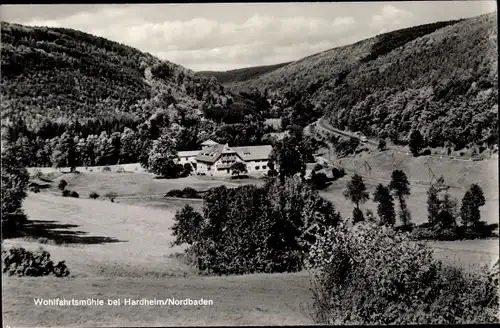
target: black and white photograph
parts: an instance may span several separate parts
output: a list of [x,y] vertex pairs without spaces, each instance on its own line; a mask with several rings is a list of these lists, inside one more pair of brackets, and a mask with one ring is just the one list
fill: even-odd
[[164,3],[10,4],[0,5],[1,187],[2,327],[17,328],[256,326],[486,324],[500,323],[499,287],[498,44],[497,1],[467,1]]

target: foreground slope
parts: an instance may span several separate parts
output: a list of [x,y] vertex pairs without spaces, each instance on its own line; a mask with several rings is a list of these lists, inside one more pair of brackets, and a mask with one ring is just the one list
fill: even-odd
[[336,127],[353,131],[361,131],[369,136],[393,139],[395,143],[407,143],[411,129],[419,129],[430,147],[448,147],[459,149],[469,146],[476,146],[478,152],[497,143],[498,82],[497,19],[496,12],[463,20],[430,24],[392,32],[308,57],[251,80],[240,83],[233,89],[242,91],[252,89],[268,90],[283,97],[297,93],[322,108],[332,124]]

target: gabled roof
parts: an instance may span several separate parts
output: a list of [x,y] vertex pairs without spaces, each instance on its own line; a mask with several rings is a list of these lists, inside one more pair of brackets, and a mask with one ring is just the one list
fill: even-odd
[[233,148],[244,161],[263,160],[267,160],[272,150],[272,146],[270,145],[261,145],[259,146],[236,147]]
[[214,163],[219,157],[220,156],[225,145],[216,144],[206,149],[201,150],[197,156],[195,160],[200,161]]
[[179,151],[178,153],[178,157],[188,157],[197,156],[200,151],[201,150],[197,150],[193,151]]
[[208,140],[207,140],[200,144],[203,146],[210,146],[217,145],[218,143],[210,139]]
[[263,160],[267,160],[272,150],[272,146],[268,145],[257,146],[237,147],[229,147],[227,144],[225,145],[216,144],[209,148],[200,151],[196,158],[197,161],[207,162],[212,163],[216,162],[219,157],[223,154],[229,154],[233,153],[240,157],[244,161]]

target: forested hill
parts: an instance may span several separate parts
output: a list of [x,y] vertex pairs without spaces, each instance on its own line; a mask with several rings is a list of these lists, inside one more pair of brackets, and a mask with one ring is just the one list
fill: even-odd
[[30,27],[2,22],[1,27],[1,59],[2,115],[12,120],[22,119],[30,130],[38,130],[43,123],[41,119],[63,123],[78,118],[83,125],[87,120],[112,119],[117,121],[143,122],[158,109],[178,104],[188,111],[200,111],[203,104],[224,104],[230,96],[224,93],[224,88],[214,79],[206,78],[180,66],[157,58],[125,45],[75,30],[62,28]]
[[254,79],[261,75],[271,72],[289,64],[290,63],[281,63],[279,64],[263,66],[258,66],[238,69],[226,71],[201,71],[197,73],[209,77],[214,77],[221,83],[225,85],[230,86],[236,83]]
[[2,142],[15,147],[25,166],[78,165],[105,165],[140,162],[146,166],[153,143],[168,133],[179,151],[199,149],[200,143],[209,138],[221,143],[228,143],[236,146],[261,144],[261,138],[266,132],[263,113],[268,109],[267,102],[261,96],[252,94],[232,95],[213,77],[209,78],[170,62],[161,60],[151,55],[125,45],[75,30],[62,28],[31,27],[1,22],[1,35]]
[[233,90],[267,89],[282,98],[301,93],[303,98],[319,106],[335,127],[364,132],[367,136],[390,138],[397,143],[405,144],[412,129],[420,130],[430,148],[444,146],[459,149],[469,146],[485,147],[496,144],[498,135],[497,102],[498,91],[497,12],[458,21],[435,23],[391,32],[347,46],[330,50],[293,63],[249,81],[239,83]]

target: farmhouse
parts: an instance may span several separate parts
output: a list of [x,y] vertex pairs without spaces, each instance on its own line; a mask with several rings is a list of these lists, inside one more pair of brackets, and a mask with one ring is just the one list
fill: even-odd
[[182,151],[178,153],[179,163],[196,163],[196,172],[208,175],[224,176],[231,175],[230,166],[238,161],[245,163],[249,173],[268,173],[268,159],[273,147],[269,145],[240,147],[231,147],[227,144],[223,145],[210,140],[202,143],[202,149],[197,151]]

